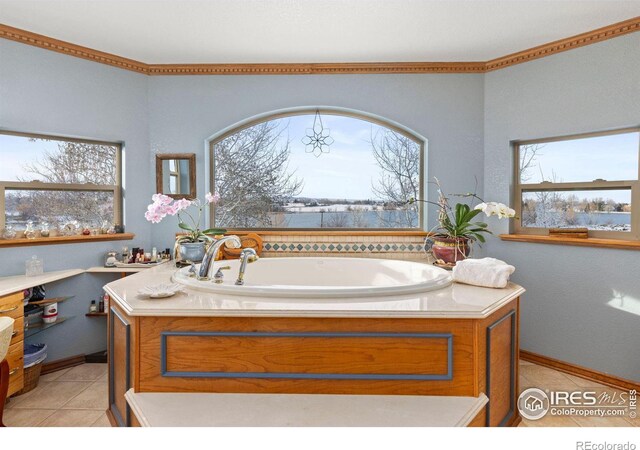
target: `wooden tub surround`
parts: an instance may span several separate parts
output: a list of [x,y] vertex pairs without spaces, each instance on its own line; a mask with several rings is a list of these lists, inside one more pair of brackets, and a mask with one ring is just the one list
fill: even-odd
[[112,299],[109,315],[109,413],[114,423],[121,426],[133,426],[140,422],[126,401],[125,394],[162,393],[311,394],[444,396],[449,397],[488,398],[488,402],[469,422],[469,426],[514,426],[520,421],[515,404],[518,391],[518,358],[519,296],[524,290],[513,283],[504,289],[488,289],[456,284],[443,289],[426,293],[367,300],[288,299],[279,310],[277,301],[253,297],[223,296],[187,289],[185,294],[162,300],[144,300],[135,295],[142,285],[167,281],[174,269],[167,264],[105,285],[105,289]]

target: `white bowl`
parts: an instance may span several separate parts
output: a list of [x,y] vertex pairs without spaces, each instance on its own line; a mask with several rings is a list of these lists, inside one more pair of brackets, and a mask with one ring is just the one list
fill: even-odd
[[4,360],[8,350],[12,335],[14,324],[14,319],[6,317],[0,317],[0,361]]
[[172,283],[168,284],[164,283],[163,284],[153,285],[146,286],[138,290],[138,294],[142,296],[153,298],[164,298],[174,296],[177,292],[181,292],[183,288],[180,284]]

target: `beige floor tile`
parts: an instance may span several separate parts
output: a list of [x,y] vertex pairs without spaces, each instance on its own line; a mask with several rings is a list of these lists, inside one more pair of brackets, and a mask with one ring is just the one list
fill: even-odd
[[564,375],[577,385],[580,387],[591,387],[606,388],[608,387],[592,380],[590,380],[582,378],[572,375],[568,374],[564,374]]
[[519,362],[521,366],[524,365],[532,365],[534,364],[528,361],[525,361],[521,359],[520,361],[519,359]]
[[41,382],[45,382],[57,380],[60,377],[66,373],[71,369],[69,368],[65,369],[64,369],[53,372],[45,375],[41,375],[39,381]]
[[521,392],[529,388],[536,387],[538,387],[526,377],[524,375],[520,375],[519,380],[519,386],[520,392]]
[[[640,417],[636,416],[635,418],[626,417],[625,419],[633,426],[638,427],[640,427]],[[638,413],[636,410],[636,414]]]
[[531,421],[532,420],[522,419],[526,427],[579,427],[579,425],[572,417],[562,416],[554,416],[546,415],[545,417],[539,420]]
[[11,408],[32,409],[58,409],[90,386],[91,382],[74,382],[52,381],[54,382],[40,383],[36,389],[16,399],[15,404],[11,404]]
[[631,427],[632,425],[625,418],[621,417],[574,417],[574,420],[582,427]]
[[108,371],[97,380],[99,381],[108,382]]
[[55,409],[19,409],[5,409],[3,419],[4,424],[8,427],[32,427],[37,426],[56,411]]
[[570,390],[576,390],[580,388],[563,374],[554,370],[544,367],[536,365],[526,365],[521,367],[520,374],[530,381],[533,385],[535,387],[542,389],[559,390],[557,389]]
[[107,371],[107,364],[102,364],[91,363],[87,364],[84,364],[74,367],[57,379],[57,381],[95,381],[104,375]]
[[108,408],[108,390],[107,383],[100,381],[96,381],[78,395],[62,406],[62,409],[96,409],[104,411]]
[[92,424],[92,427],[111,427],[111,424],[105,412],[98,419],[97,421]]
[[44,427],[88,427],[94,424],[104,413],[103,411],[85,410],[58,410],[42,422],[39,426]]

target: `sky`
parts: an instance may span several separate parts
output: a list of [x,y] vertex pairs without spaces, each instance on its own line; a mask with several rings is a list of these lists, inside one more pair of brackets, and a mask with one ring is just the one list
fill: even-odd
[[329,134],[334,140],[328,153],[323,153],[318,157],[311,153],[306,153],[306,146],[302,142],[308,128],[313,128],[314,115],[293,116],[281,119],[283,125],[288,123],[287,131],[283,134],[282,141],[290,140],[290,170],[295,170],[297,177],[304,179],[304,185],[300,197],[315,197],[358,199],[367,199],[376,198],[371,185],[379,179],[380,169],[375,162],[369,142],[371,135],[383,129],[379,126],[363,120],[342,116],[321,114],[323,127],[329,129]]
[[[620,180],[638,180],[638,161],[640,150],[640,132],[602,136],[546,143],[540,145],[535,161],[536,166],[526,172],[532,177],[522,183],[539,183],[543,181],[554,181],[552,176],[555,172],[556,182],[589,182],[599,178],[609,181]],[[629,192],[613,191],[601,191],[600,196],[613,199],[619,202],[629,202]]]
[[30,182],[33,175],[24,170],[24,165],[28,163],[32,163],[36,162],[43,151],[47,150],[55,152],[58,148],[58,141],[49,141],[37,140],[33,142],[26,137],[0,134],[0,180],[7,181],[18,181],[18,178],[23,178]]

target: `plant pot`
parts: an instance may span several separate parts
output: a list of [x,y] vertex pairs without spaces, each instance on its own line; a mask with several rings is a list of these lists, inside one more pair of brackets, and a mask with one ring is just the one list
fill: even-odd
[[204,257],[205,253],[205,242],[201,242],[189,243],[186,242],[179,245],[180,259],[184,261],[201,262]]
[[435,258],[443,261],[446,263],[454,265],[458,261],[466,259],[470,252],[470,243],[468,238],[461,237],[459,238],[454,238],[438,236],[426,238],[432,242],[430,250]]

